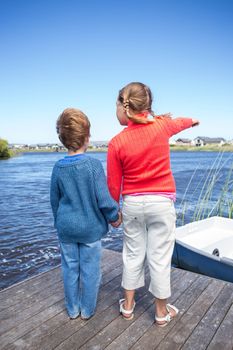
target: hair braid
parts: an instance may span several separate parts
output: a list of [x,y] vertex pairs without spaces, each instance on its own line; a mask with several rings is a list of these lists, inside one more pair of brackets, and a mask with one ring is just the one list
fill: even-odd
[[156,115],[153,110],[151,110],[149,111],[151,116],[155,118],[156,116]]
[[119,93],[118,100],[123,106],[127,116],[129,119],[136,123],[142,124],[146,124],[150,123],[154,121],[154,119],[150,120],[144,117],[138,116],[136,115],[144,112],[148,112],[153,116],[151,113],[152,94],[149,88],[145,85],[141,83],[131,83],[127,85],[122,89],[121,89]]

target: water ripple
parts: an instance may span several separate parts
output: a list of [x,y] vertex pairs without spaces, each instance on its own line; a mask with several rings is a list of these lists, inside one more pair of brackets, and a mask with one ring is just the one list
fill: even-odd
[[[6,160],[0,161],[0,236],[1,240],[0,251],[0,258],[1,262],[0,271],[0,289],[4,288],[8,286],[59,264],[60,260],[59,246],[56,233],[53,227],[53,219],[49,201],[49,194],[50,178],[53,165],[56,161],[65,155],[61,153],[30,153]],[[216,153],[195,152],[191,154],[188,152],[177,152],[171,154],[171,162],[177,185],[177,207],[182,202],[183,195],[195,168],[199,165],[200,173],[210,167],[216,157]],[[112,229],[103,240],[103,245],[108,248],[120,251],[122,246],[122,229]],[[106,153],[93,153],[92,156],[100,159],[106,170]],[[191,192],[187,194],[188,198],[192,198],[193,202],[197,201],[199,193],[191,194]],[[187,212],[191,217],[193,210],[191,206]],[[214,195],[212,201],[216,200],[218,193]],[[227,166],[226,171],[230,168]],[[198,175],[196,181],[198,181]]]

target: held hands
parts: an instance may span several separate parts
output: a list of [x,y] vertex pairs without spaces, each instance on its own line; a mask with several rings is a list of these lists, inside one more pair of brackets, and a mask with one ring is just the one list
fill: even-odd
[[192,124],[193,122],[192,127],[197,126],[200,124],[200,121],[196,119],[192,119]]
[[110,222],[111,225],[116,228],[120,226],[122,222],[122,214],[119,210],[118,215],[119,215],[118,220],[114,222]]

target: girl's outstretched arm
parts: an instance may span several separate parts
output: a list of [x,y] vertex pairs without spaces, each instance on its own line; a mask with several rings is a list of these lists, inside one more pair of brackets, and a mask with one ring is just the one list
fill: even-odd
[[199,120],[190,118],[181,117],[172,119],[170,116],[168,118],[167,116],[162,118],[163,121],[166,129],[167,129],[168,135],[170,137],[186,129],[194,126],[199,125]]

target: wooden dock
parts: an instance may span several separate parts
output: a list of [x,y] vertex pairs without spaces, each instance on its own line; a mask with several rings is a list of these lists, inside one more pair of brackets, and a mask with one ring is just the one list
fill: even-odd
[[0,349],[11,350],[15,349],[34,350],[65,349],[69,350],[80,349],[88,349],[98,350],[103,349],[132,350],[167,349],[183,349],[198,350],[202,349],[215,350],[233,350],[233,284],[217,280],[175,268],[172,271],[172,295],[170,302],[175,304],[180,310],[180,315],[165,328],[159,328],[154,325],[154,312],[153,297],[148,291],[148,273],[146,279],[146,287],[138,290],[136,300],[135,318],[131,321],[124,321],[119,314],[118,298],[122,297],[122,290],[120,286],[122,265],[120,253],[104,249],[103,256],[103,276],[96,315],[87,321],[83,321],[79,318],[75,320],[70,320],[67,315],[64,306],[60,267],[55,268],[0,292]]

